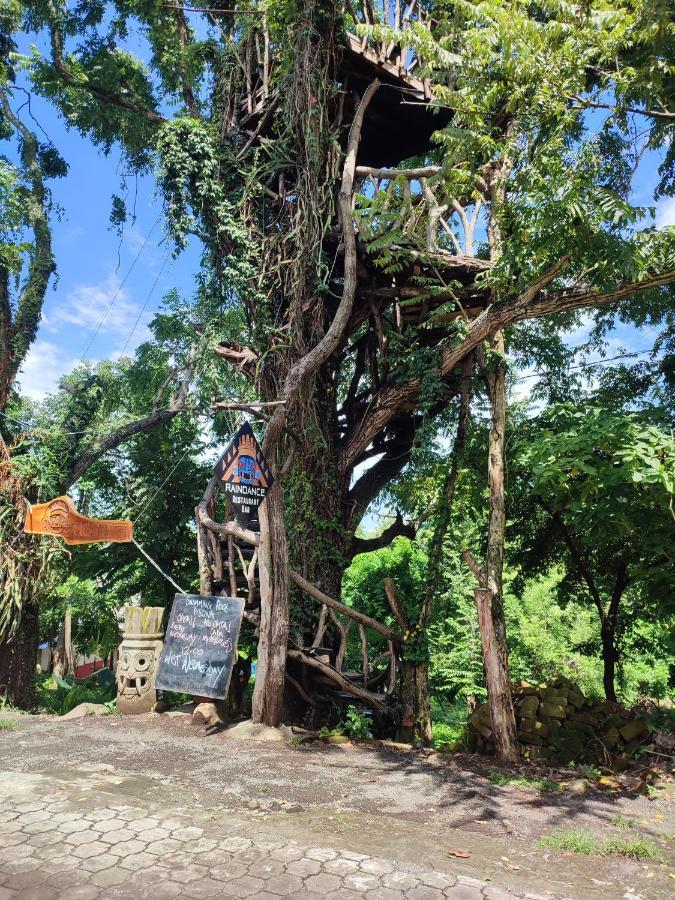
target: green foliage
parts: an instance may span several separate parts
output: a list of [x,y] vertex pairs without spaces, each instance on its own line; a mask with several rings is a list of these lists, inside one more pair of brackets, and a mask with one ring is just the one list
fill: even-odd
[[345,732],[351,739],[360,740],[368,740],[372,739],[372,733],[370,729],[370,721],[369,716],[358,709],[357,707],[350,705],[347,710],[346,718],[342,726]]
[[540,846],[586,855],[611,856],[621,856],[633,859],[665,863],[666,859],[663,853],[647,838],[639,837],[629,840],[617,837],[602,841],[587,829],[579,828],[560,832],[545,836],[537,842]]
[[15,730],[17,726],[17,722],[13,720],[5,719],[0,719],[0,732],[5,731],[11,731]]
[[389,546],[377,551],[355,556],[349,569],[345,572],[342,589],[343,602],[358,609],[379,620],[400,627],[394,620],[386,598],[384,587],[385,576],[392,578],[405,615],[410,627],[404,631],[403,636],[405,658],[411,661],[426,659],[428,652],[426,632],[416,627],[422,600],[426,573],[426,555],[420,546],[406,538],[400,536]]
[[493,784],[502,786],[511,785],[516,787],[531,788],[537,790],[541,795],[554,794],[560,791],[560,785],[558,782],[540,777],[528,776],[517,776],[504,771],[497,770],[493,770],[489,773],[488,780]]
[[109,713],[115,712],[116,696],[116,689],[114,676],[112,682],[101,675],[107,670],[100,670],[82,681],[68,681],[55,675],[37,676],[36,693],[38,706],[56,715],[65,715],[81,703],[87,702],[105,705]]

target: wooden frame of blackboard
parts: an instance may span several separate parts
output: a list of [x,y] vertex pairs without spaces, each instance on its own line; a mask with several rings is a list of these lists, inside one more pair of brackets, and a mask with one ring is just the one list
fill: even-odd
[[206,690],[200,685],[198,691],[194,689],[194,685],[186,685],[181,687],[162,684],[162,665],[167,648],[167,641],[165,640],[159,662],[156,684],[158,690],[185,693],[214,700],[223,700],[227,698],[233,670],[235,663],[245,604],[245,599],[238,597],[211,595],[176,594],[167,626],[165,638],[169,637],[171,627],[176,607],[176,601],[189,598],[219,601],[233,601],[240,604],[240,612],[237,624],[236,637],[232,651],[231,664],[228,671],[227,680],[223,688],[217,694],[212,690]]

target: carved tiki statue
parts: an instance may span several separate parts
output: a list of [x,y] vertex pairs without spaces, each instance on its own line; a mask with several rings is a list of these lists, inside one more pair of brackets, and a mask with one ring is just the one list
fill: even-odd
[[163,645],[162,619],[164,611],[162,607],[144,607],[127,606],[125,610],[125,622],[122,642],[120,646],[117,670],[117,707],[122,714],[133,714],[149,712],[157,701],[155,682],[161,652]]

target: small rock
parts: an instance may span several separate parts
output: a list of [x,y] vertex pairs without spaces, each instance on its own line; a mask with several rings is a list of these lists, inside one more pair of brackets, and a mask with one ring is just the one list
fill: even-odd
[[275,812],[281,810],[281,804],[277,800],[271,799],[273,800],[266,801],[263,805],[265,810],[271,812]]
[[250,799],[247,804],[247,808],[251,810],[257,810],[260,806],[259,802],[255,799]]
[[567,790],[572,796],[580,796],[585,794],[590,784],[584,779],[576,779],[568,783]]
[[152,708],[152,712],[158,713],[162,713],[166,712],[171,708],[168,702],[164,700],[157,700]]
[[97,704],[89,702],[85,702],[80,704],[72,709],[72,710],[62,717],[64,720],[77,719],[89,716],[100,716],[108,714],[108,711],[104,704]]
[[216,703],[206,702],[197,705],[192,715],[192,724],[209,728],[220,725],[224,722],[220,714]]
[[298,803],[288,803],[284,808],[285,812],[290,813],[299,813],[305,811],[302,805]]

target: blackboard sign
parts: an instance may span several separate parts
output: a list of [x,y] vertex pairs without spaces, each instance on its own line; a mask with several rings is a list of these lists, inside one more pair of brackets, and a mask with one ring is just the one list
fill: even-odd
[[231,503],[237,523],[247,529],[257,517],[257,510],[275,480],[249,423],[245,422],[235,435],[216,465],[215,470],[220,480],[222,489]]
[[245,600],[239,598],[177,594],[173,604],[163,646],[156,683],[158,689],[180,692],[222,700],[226,697],[233,665],[236,659],[236,651]]

